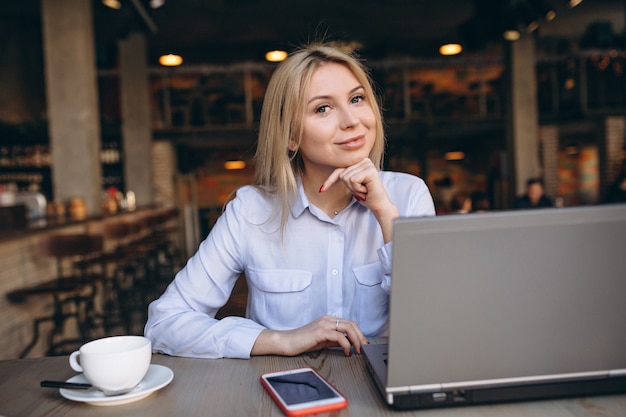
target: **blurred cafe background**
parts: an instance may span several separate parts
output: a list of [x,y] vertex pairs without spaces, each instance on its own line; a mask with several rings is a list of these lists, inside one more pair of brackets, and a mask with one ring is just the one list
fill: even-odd
[[316,2],[269,0],[25,0],[0,2],[0,313],[0,359],[65,353],[82,340],[109,334],[142,333],[146,304],[157,296],[211,228],[233,190],[251,180],[256,133],[265,88],[277,63],[267,52],[288,51],[308,41],[323,39],[358,53],[370,69],[383,105],[388,144],[384,168],[416,174],[428,183],[440,214],[452,212],[453,195],[480,193],[488,210],[511,210],[529,178],[541,178],[547,195],[560,207],[607,203],[611,189],[626,193],[624,158],[626,139],[626,0],[321,0]]

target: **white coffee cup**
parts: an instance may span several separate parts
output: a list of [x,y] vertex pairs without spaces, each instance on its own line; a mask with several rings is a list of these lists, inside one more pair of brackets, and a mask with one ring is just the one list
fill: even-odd
[[151,360],[151,342],[148,338],[141,336],[113,336],[94,340],[83,345],[71,354],[69,360],[71,368],[78,372],[82,372],[89,383],[109,395],[127,392],[133,389],[144,377],[148,370]]

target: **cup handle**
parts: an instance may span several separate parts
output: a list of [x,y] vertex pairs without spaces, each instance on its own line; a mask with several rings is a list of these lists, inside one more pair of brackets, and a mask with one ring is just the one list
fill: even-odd
[[77,372],[83,372],[83,369],[79,363],[78,360],[80,353],[79,351],[76,351],[72,352],[69,358],[70,365],[73,370]]

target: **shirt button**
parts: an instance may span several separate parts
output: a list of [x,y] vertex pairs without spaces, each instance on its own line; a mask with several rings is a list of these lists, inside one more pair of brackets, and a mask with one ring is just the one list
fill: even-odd
[[338,270],[334,269],[331,271],[331,274],[335,276],[338,275]]

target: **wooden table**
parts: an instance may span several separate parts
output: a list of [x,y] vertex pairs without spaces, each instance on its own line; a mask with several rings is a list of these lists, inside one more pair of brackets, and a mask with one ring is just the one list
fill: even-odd
[[542,401],[407,412],[399,412],[386,407],[367,373],[362,356],[345,357],[341,351],[329,350],[319,353],[307,354],[291,358],[273,356],[257,357],[250,360],[221,359],[216,360],[181,358],[158,355],[153,356],[152,363],[165,365],[174,371],[174,379],[168,386],[137,402],[114,406],[96,406],[67,400],[60,395],[58,389],[40,388],[39,381],[46,379],[65,380],[75,375],[69,366],[67,356],[0,361],[0,417],[73,416],[191,416],[284,416],[259,383],[259,376],[265,372],[308,366],[316,368],[345,394],[349,401],[349,407],[331,416],[409,416],[518,417],[578,417],[587,416],[626,417],[626,395]]

